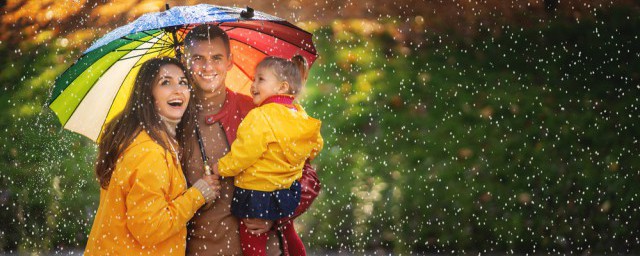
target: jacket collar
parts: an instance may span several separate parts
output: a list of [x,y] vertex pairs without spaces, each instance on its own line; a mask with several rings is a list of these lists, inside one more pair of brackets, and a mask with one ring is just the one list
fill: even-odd
[[293,100],[296,98],[292,95],[286,94],[278,94],[270,97],[266,99],[262,102],[260,106],[263,106],[270,103],[275,103],[284,105],[288,107],[292,107],[293,105]]
[[225,100],[222,107],[221,108],[217,113],[205,116],[205,121],[208,126],[209,125],[213,124],[218,121],[228,113],[232,104],[236,99],[235,98],[234,92],[227,88],[225,88],[225,94],[226,92]]

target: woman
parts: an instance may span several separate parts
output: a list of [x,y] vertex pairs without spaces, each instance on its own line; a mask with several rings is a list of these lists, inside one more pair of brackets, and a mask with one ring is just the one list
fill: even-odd
[[133,92],[123,112],[107,125],[99,143],[99,151],[96,166],[96,174],[101,186],[100,202],[85,251],[85,255],[137,255],[141,254],[156,255],[184,255],[186,242],[186,225],[199,207],[214,200],[219,190],[219,182],[210,176],[200,179],[188,189],[181,167],[179,157],[179,146],[175,139],[175,129],[186,109],[194,107],[189,104],[191,96],[189,84],[185,74],[185,68],[177,59],[164,57],[152,59],[142,65],[134,83]]

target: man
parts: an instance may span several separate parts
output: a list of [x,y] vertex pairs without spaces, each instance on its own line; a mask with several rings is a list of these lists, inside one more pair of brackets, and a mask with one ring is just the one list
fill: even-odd
[[[192,133],[198,127],[210,167],[229,151],[230,145],[235,139],[238,126],[247,113],[255,107],[250,96],[238,94],[226,88],[225,80],[227,73],[233,67],[229,39],[226,33],[216,25],[200,25],[189,32],[184,41],[184,62],[189,70],[193,85],[198,113],[185,113],[182,123],[180,137],[183,143],[183,169],[189,182],[195,182],[204,175],[204,167],[196,134]],[[220,196],[212,205],[203,207],[197,212],[189,226],[189,237],[187,241],[187,255],[242,255],[238,230],[239,220],[231,214],[230,209],[234,186],[232,178],[223,178],[221,184]],[[296,210],[296,216],[304,212],[315,198],[320,188],[315,171],[307,163],[301,180],[302,188],[302,197],[300,205]],[[255,219],[247,221],[246,225],[251,232],[262,233],[272,230],[277,230],[277,223]],[[280,243],[287,243],[280,237],[276,236],[276,232],[270,232],[267,255],[287,254]]]

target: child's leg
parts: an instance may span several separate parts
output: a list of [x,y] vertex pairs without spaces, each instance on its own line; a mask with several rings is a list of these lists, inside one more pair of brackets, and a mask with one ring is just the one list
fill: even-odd
[[291,219],[281,226],[282,235],[283,235],[286,241],[288,250],[290,255],[298,255],[302,256],[306,255],[306,251],[304,246],[300,238],[297,234],[294,228],[293,222]]
[[242,250],[244,256],[254,256],[252,255],[261,256],[266,256],[266,247],[268,235],[268,232],[262,234],[256,235],[252,234],[248,231],[243,219],[240,223],[240,237]]

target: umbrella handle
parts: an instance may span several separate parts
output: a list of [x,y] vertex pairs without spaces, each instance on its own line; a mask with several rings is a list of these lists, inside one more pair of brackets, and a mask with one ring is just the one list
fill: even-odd
[[[210,166],[205,162],[204,161],[205,175],[212,175],[212,172]],[[211,208],[212,207],[214,202],[211,202],[207,203],[200,208],[204,211],[205,211]]]
[[212,175],[211,167],[205,162],[204,163],[205,175]]

